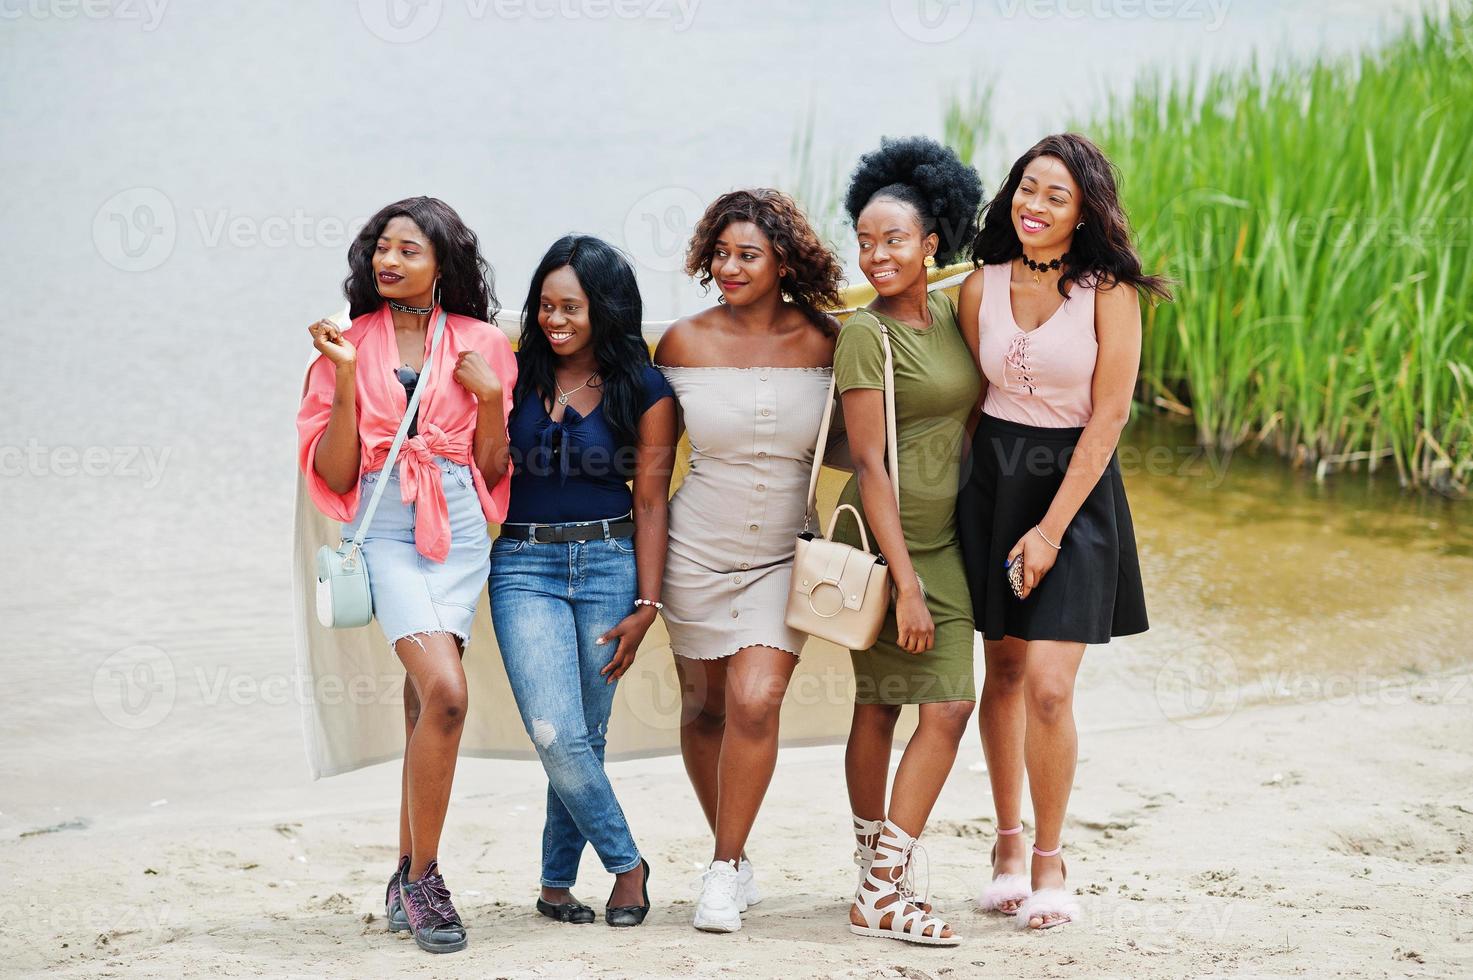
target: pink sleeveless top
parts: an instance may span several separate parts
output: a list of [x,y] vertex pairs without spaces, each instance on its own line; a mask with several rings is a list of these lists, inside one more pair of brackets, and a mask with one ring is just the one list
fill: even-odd
[[983,295],[979,316],[980,366],[989,383],[982,411],[997,418],[1039,427],[1056,428],[1083,427],[1092,416],[1092,383],[1098,348],[1094,327],[1095,289],[1075,281],[1069,297],[1049,319],[1028,333],[1019,328],[1013,316],[1010,294],[1010,264],[983,265]]

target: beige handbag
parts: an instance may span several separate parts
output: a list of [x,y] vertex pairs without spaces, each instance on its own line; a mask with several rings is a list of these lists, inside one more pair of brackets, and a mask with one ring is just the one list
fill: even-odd
[[[885,558],[869,550],[867,531],[857,509],[847,503],[836,508],[824,536],[816,536],[808,530],[810,517],[815,511],[817,486],[834,410],[836,380],[831,380],[829,398],[822,417],[809,484],[804,529],[798,537],[785,621],[789,627],[853,650],[868,650],[877,640],[888,610],[891,595],[889,570]],[[898,458],[892,353],[886,325],[878,319],[885,358],[885,411],[888,471],[899,509]],[[862,549],[831,540],[837,520],[847,510],[859,525]]]

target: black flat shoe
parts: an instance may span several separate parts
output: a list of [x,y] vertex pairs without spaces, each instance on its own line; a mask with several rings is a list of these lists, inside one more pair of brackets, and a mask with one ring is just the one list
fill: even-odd
[[592,908],[575,900],[569,903],[555,904],[547,902],[539,897],[536,903],[536,907],[539,913],[558,922],[577,924],[588,924],[595,922],[596,914]]
[[605,918],[608,925],[614,927],[630,927],[642,924],[651,907],[648,891],[648,881],[650,874],[650,868],[646,860],[641,860],[644,871],[644,880],[642,884],[643,904],[638,906],[626,906],[614,907],[606,905]]

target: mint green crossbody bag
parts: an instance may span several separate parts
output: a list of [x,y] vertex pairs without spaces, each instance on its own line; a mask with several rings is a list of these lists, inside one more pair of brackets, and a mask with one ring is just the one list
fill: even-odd
[[431,370],[447,318],[443,308],[437,320],[429,354],[381,471],[384,475],[377,481],[357,531],[351,540],[343,539],[337,549],[324,545],[317,552],[316,612],[320,624],[332,628],[353,628],[365,626],[372,620],[373,611],[367,566],[362,553],[362,544],[388,480],[386,475],[391,472],[411,424],[416,415],[421,396],[428,386]]

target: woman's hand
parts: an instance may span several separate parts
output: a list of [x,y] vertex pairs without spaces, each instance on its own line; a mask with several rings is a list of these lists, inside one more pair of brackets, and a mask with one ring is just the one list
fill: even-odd
[[1025,599],[1051,569],[1055,563],[1058,553],[1053,547],[1043,540],[1036,528],[1030,528],[1008,554],[1009,563],[1022,554],[1024,563],[1023,592],[1021,599]]
[[494,403],[501,398],[503,390],[501,380],[478,351],[468,350],[459,353],[453,375],[455,380],[482,403]]
[[356,361],[356,349],[345,337],[342,331],[335,322],[327,318],[323,318],[307,328],[313,339],[315,349],[330,360],[338,368],[354,367]]
[[922,593],[918,587],[911,591],[899,594],[895,603],[898,639],[900,647],[911,654],[919,654],[929,651],[934,646],[935,626]]
[[600,674],[606,677],[606,683],[613,683],[622,677],[633,663],[638,649],[647,631],[655,619],[656,611],[652,606],[641,605],[622,620],[612,629],[596,640],[597,644],[603,644],[614,638],[618,637],[618,647],[607,665],[600,670]]

